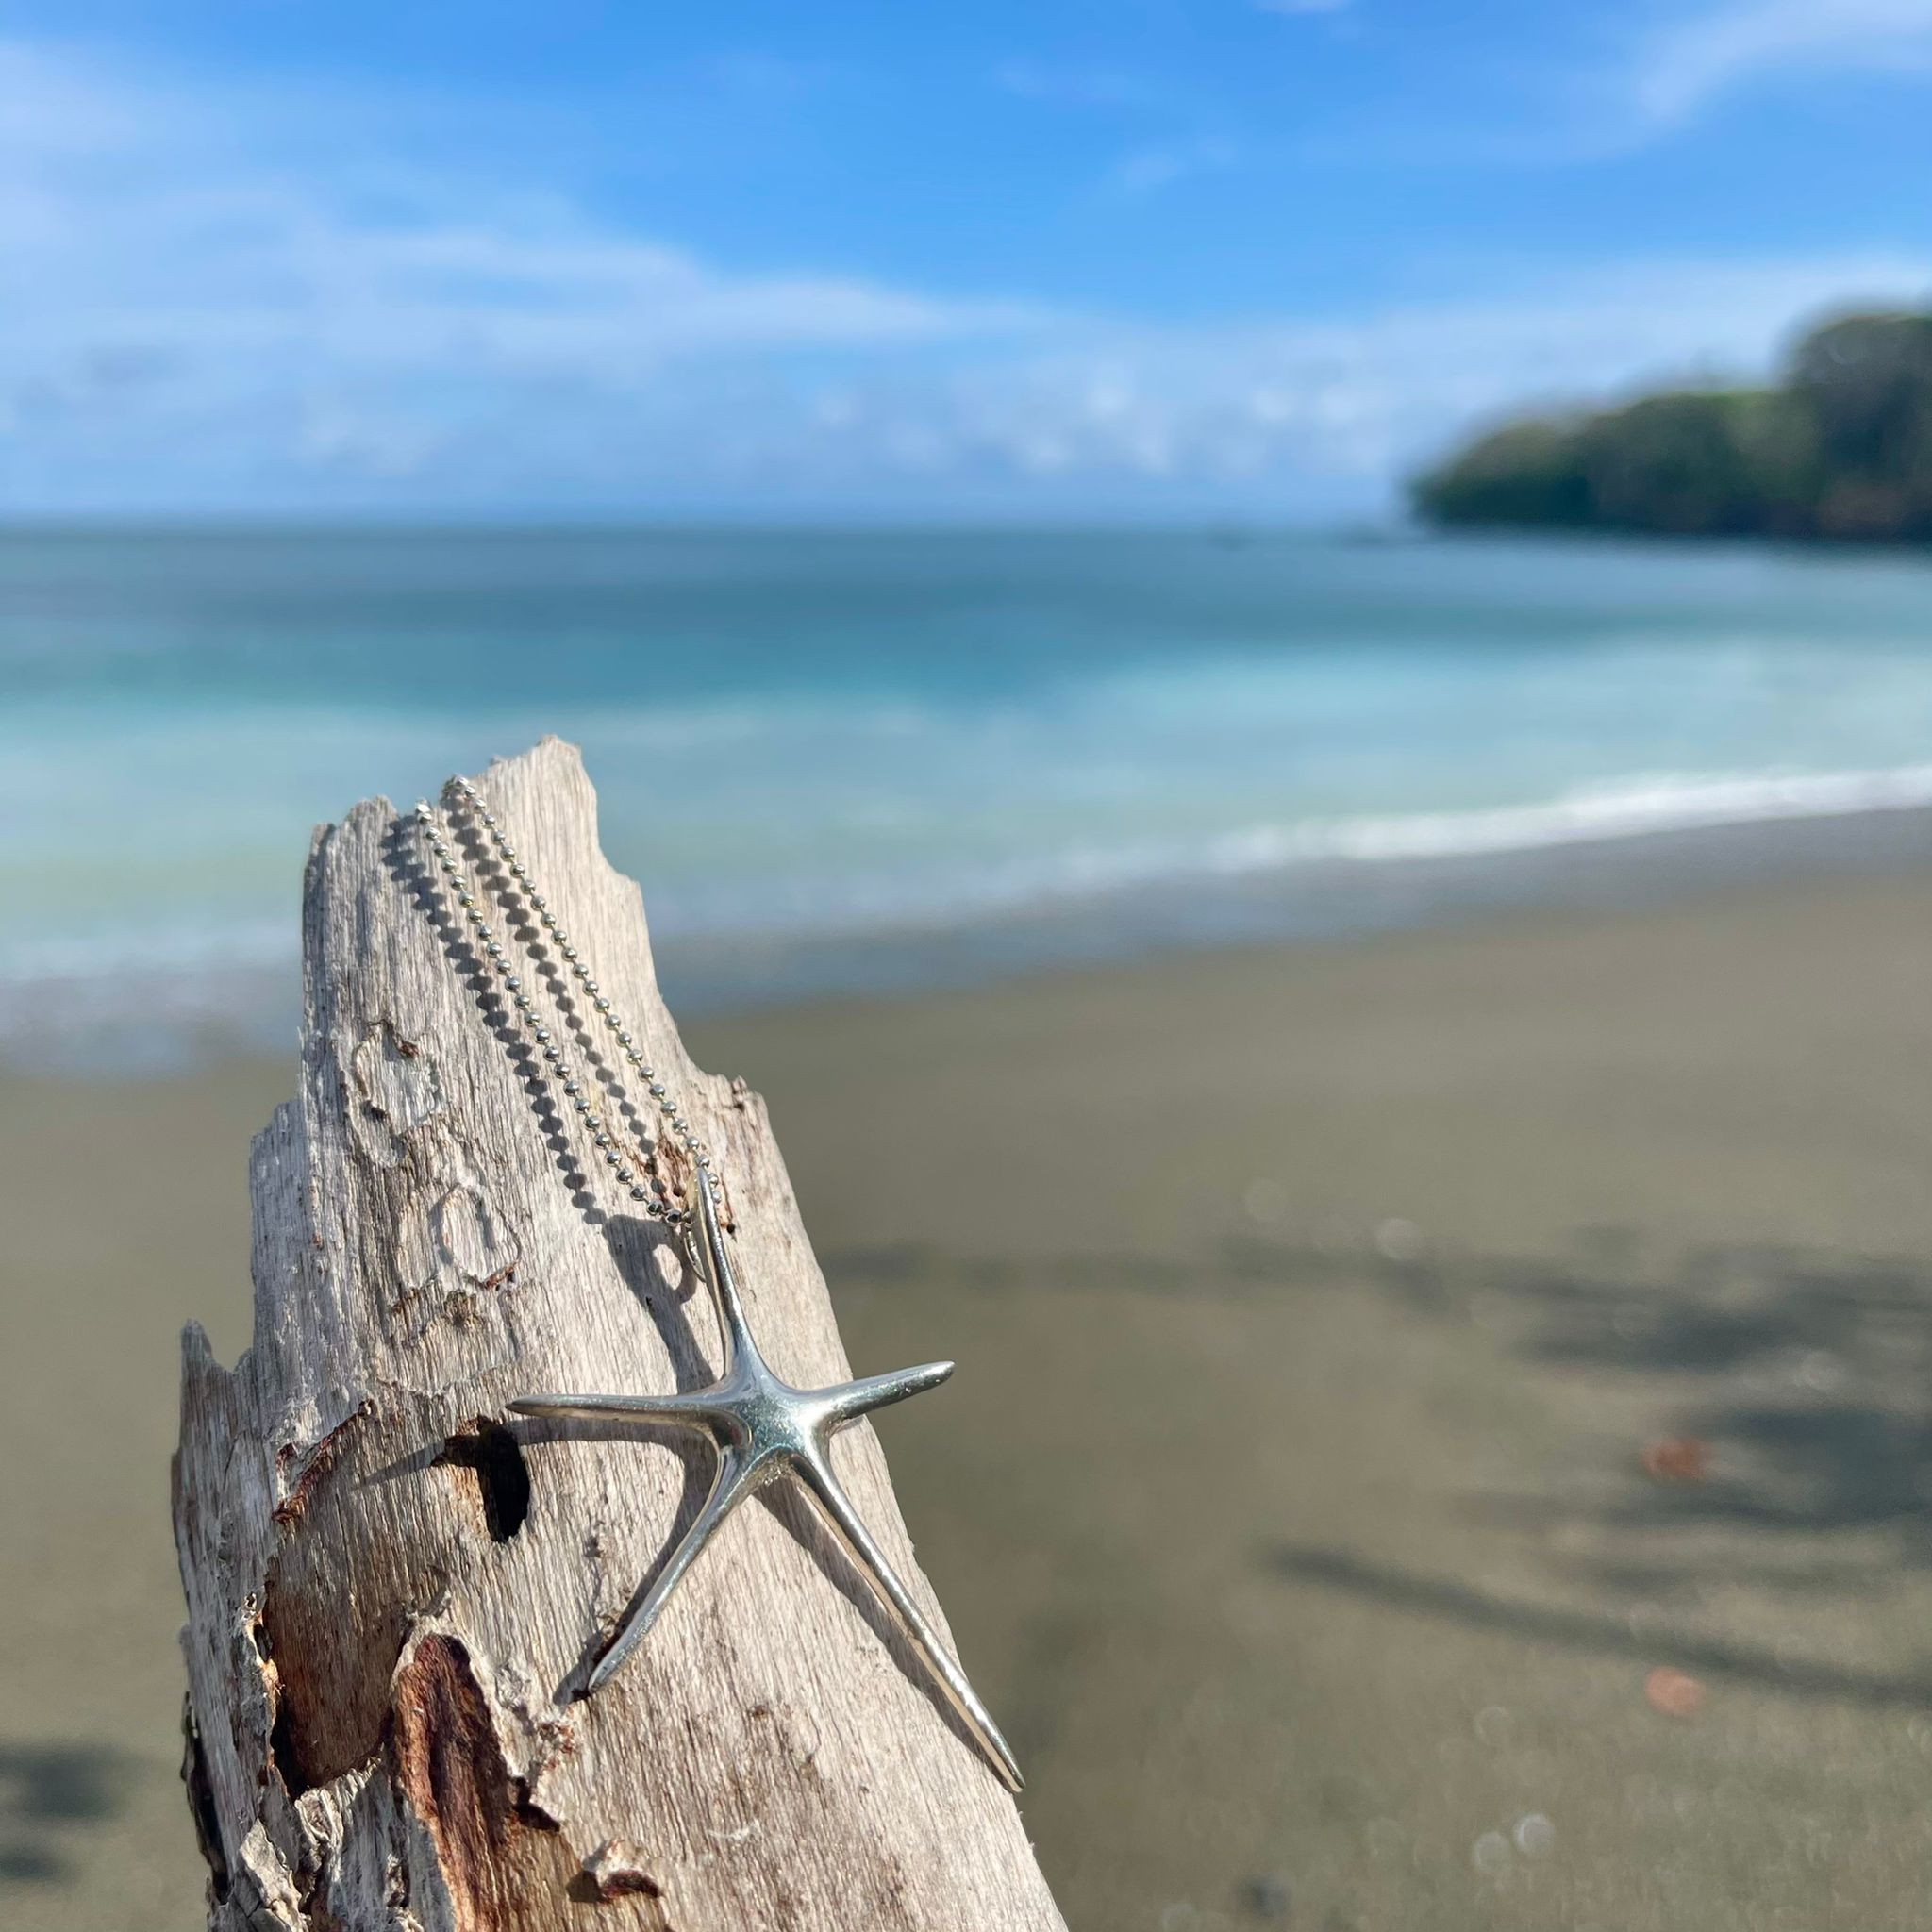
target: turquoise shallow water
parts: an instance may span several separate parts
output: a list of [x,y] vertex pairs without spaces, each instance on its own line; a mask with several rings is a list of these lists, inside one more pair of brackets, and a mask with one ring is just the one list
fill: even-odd
[[1080,952],[1246,929],[1227,909],[1262,891],[1291,927],[1298,877],[1320,878],[1323,929],[1348,925],[1352,879],[1371,924],[1390,868],[1442,867],[1439,905],[1479,859],[1686,826],[1852,811],[1932,799],[1932,565],[1908,558],[1624,544],[1375,542],[1285,536],[397,530],[382,532],[12,533],[0,538],[0,1050],[97,1038],[146,1056],[284,1028],[291,996],[296,892],[308,828],[368,791],[407,799],[551,729],[580,742],[602,793],[607,846],[644,885],[670,976],[733,997],[868,981],[881,958],[901,982],[1050,954],[1078,929]]

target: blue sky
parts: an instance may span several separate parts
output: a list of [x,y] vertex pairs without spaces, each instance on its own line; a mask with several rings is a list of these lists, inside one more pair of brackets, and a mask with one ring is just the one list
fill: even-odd
[[1401,476],[1465,426],[1521,398],[1594,397],[1688,375],[1761,373],[1799,321],[1831,305],[1922,298],[1932,283],[1932,0],[1742,0],[1669,5],[1415,4],[1415,0],[1208,0],[1150,4],[710,6],[175,4],[24,3],[0,42],[0,512],[870,516],[1365,515],[1390,506]]

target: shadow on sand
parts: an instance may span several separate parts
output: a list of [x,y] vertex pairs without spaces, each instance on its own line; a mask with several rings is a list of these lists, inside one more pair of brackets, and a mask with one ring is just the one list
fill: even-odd
[[0,1879],[32,1883],[57,1882],[69,1874],[75,1861],[61,1842],[71,1829],[113,1816],[124,1805],[131,1760],[123,1752],[98,1744],[0,1742]]
[[1694,1597],[1700,1585],[1746,1583],[1775,1597],[1826,1594],[1932,1563],[1932,1273],[1918,1262],[1857,1257],[1790,1247],[1730,1245],[1656,1255],[1630,1230],[1590,1228],[1557,1258],[1426,1253],[1412,1229],[1400,1236],[1416,1250],[1394,1258],[1374,1241],[1336,1246],[1238,1236],[1195,1260],[1138,1255],[1079,1255],[1021,1262],[879,1248],[826,1257],[830,1279],[891,1283],[935,1277],[991,1291],[1098,1291],[1224,1303],[1375,1291],[1423,1321],[1478,1330],[1532,1374],[1583,1371],[1640,1384],[1703,1463],[1698,1480],[1657,1480],[1643,1469],[1641,1442],[1577,1439],[1590,1479],[1472,1499],[1473,1514],[1512,1529],[1589,1531],[1557,1541],[1557,1581],[1586,1585],[1595,1607],[1512,1601],[1455,1579],[1409,1572],[1342,1549],[1279,1544],[1262,1548],[1258,1560],[1286,1580],[1352,1594],[1435,1619],[1866,1707],[1932,1709],[1932,1674],[1891,1675],[1632,1620],[1632,1601]]

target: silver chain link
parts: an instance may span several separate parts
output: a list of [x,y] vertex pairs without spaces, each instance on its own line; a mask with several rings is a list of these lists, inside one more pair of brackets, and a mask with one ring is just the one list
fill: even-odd
[[[566,1101],[581,1120],[614,1180],[658,1218],[682,1226],[687,1211],[670,1204],[658,1178],[638,1173],[622,1153],[607,1121],[595,1110],[579,1079],[572,1076],[561,1044],[540,1016],[510,953],[486,917],[482,898],[462,871],[436,812],[426,800],[420,800],[414,812],[455,899],[485,958]],[[458,777],[451,782],[479,824],[483,836],[525,899],[561,959],[613,1039],[622,1057],[642,1081],[672,1135],[705,1174],[716,1178],[711,1158],[584,962],[578,948],[536,886],[493,813],[469,779]]]

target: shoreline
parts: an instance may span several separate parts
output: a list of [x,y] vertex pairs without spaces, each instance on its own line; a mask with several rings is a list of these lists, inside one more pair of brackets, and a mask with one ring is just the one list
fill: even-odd
[[1166,956],[1200,957],[1252,948],[1346,944],[1407,931],[1447,931],[1501,915],[1582,909],[1639,911],[1742,886],[1908,874],[1932,866],[1932,804],[1907,804],[1625,830],[1493,850],[1406,857],[1307,858],[1210,877],[1182,878],[971,924],[892,930],[763,946],[747,940],[658,943],[660,975],[673,1009],[723,1018],[829,998],[908,997],[1023,981],[1064,970],[1104,972]]
[[[661,982],[674,1011],[712,1021],[839,1000],[908,999],[1074,972],[1107,971],[1166,956],[1201,957],[1253,947],[1342,944],[1404,931],[1446,931],[1503,915],[1570,909],[1642,910],[1742,886],[1840,877],[1902,876],[1932,864],[1932,808],[1905,778],[1932,779],[1932,768],[1899,774],[1899,803],[1765,810],[1709,823],[1619,825],[1488,849],[1314,856],[1160,878],[973,920],[891,925],[850,933],[653,937]],[[157,974],[131,988],[94,974],[0,988],[0,1074],[168,1077],[225,1061],[270,1057],[296,1033],[298,1011],[293,952],[285,965]]]

